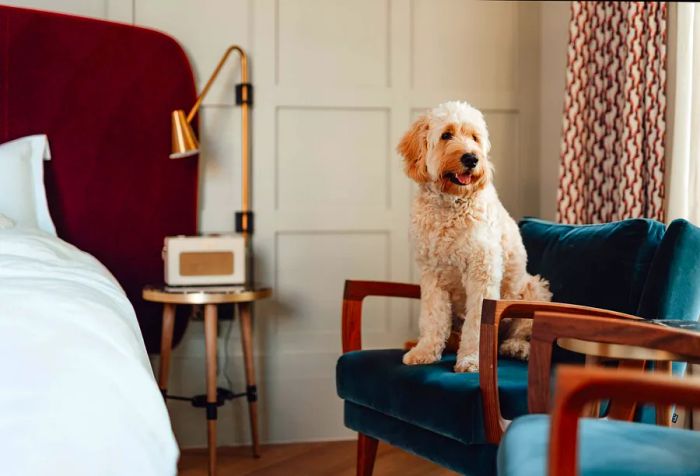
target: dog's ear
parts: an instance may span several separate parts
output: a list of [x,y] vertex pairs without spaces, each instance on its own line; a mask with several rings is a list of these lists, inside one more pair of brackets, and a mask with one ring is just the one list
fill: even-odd
[[482,137],[483,144],[482,147],[484,155],[488,157],[490,153],[491,146],[489,134],[488,130],[484,122],[484,133]]
[[421,115],[413,124],[409,130],[402,138],[397,147],[398,153],[403,156],[404,160],[405,171],[408,176],[419,183],[425,183],[429,181],[429,177],[426,164],[427,142],[427,138],[429,127],[429,118],[425,115]]

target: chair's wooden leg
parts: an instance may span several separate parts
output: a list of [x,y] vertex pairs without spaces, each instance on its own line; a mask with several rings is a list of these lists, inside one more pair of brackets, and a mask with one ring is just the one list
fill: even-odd
[[206,383],[207,403],[206,407],[209,465],[209,476],[214,476],[216,473],[216,430],[217,408],[217,308],[215,304],[206,304],[204,310],[205,343],[206,353]]
[[162,326],[162,332],[160,348],[160,359],[158,381],[159,387],[164,398],[166,397],[167,391],[172,343],[176,305],[169,303],[165,303],[163,307]]
[[372,476],[375,461],[378,444],[378,440],[362,433],[358,433],[357,454],[357,467],[356,472],[357,476]]
[[254,366],[252,326],[251,303],[239,303],[238,306],[240,319],[241,337],[244,359],[246,383],[246,390],[248,402],[251,437],[252,441],[252,453],[255,458],[260,457],[257,412],[257,391]]

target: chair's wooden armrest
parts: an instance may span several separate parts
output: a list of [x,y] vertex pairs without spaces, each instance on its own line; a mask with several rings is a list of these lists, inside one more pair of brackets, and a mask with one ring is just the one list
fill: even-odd
[[677,404],[689,407],[700,407],[700,379],[682,379],[628,370],[618,370],[597,368],[593,369],[570,366],[560,366],[557,372],[555,406],[553,410],[550,431],[549,476],[575,476],[577,472],[577,447],[578,421],[585,405],[592,401],[609,398],[630,403],[644,403]]
[[343,353],[361,349],[362,303],[365,297],[372,296],[400,297],[420,299],[420,286],[415,284],[373,281],[362,281],[346,280],[344,292],[342,314],[342,339]]
[[533,318],[536,312],[564,312],[568,314],[572,314],[627,319],[641,319],[640,317],[615,311],[593,307],[565,303],[534,301],[510,300],[495,300],[485,299],[482,308],[488,312],[482,312],[482,325],[498,325],[501,320],[507,318]]
[[570,338],[603,343],[641,347],[663,351],[681,356],[691,360],[700,359],[700,334],[691,331],[668,327],[648,322],[643,319],[623,319],[595,316],[568,314],[564,312],[536,312],[534,321],[531,342],[528,376],[528,395],[529,409],[531,413],[546,413],[549,405],[552,348],[559,338]]
[[483,404],[485,432],[487,439],[490,443],[498,444],[509,422],[502,417],[500,410],[497,369],[499,325],[502,319],[509,318],[518,318],[533,319],[536,313],[545,311],[566,313],[568,315],[582,315],[636,320],[640,317],[614,311],[592,307],[562,303],[533,301],[509,300],[495,300],[485,299],[483,303],[480,333],[480,354],[479,358],[480,376],[480,384]]
[[400,297],[420,299],[420,286],[416,284],[401,283],[397,282],[373,281],[345,280],[344,300],[357,300],[362,301],[365,297],[370,296]]

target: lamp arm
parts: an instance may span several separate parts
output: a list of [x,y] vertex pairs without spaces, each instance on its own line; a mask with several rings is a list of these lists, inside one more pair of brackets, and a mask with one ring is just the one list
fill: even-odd
[[244,84],[248,82],[248,78],[247,55],[240,46],[232,45],[226,50],[206,84],[196,100],[196,101],[187,116],[187,121],[189,124],[200,107],[203,100],[222,68],[228,58],[233,51],[237,51],[240,57],[241,71],[241,82]]
[[228,47],[195,102],[186,119],[189,124],[199,109],[205,96],[206,96],[228,58],[233,51],[238,52],[241,66],[241,83],[236,86],[236,101],[241,107],[241,132],[242,136],[241,147],[241,212],[236,213],[236,230],[246,237],[253,231],[253,216],[249,204],[249,148],[248,144],[249,138],[249,108],[252,103],[252,88],[248,81],[248,57],[242,48],[236,45]]

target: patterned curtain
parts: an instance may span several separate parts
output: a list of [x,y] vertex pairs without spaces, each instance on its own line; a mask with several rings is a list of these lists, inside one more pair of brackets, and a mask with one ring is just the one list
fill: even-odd
[[564,223],[598,223],[637,217],[647,217],[663,221],[666,88],[667,4],[647,2],[587,2],[573,1],[567,67],[562,151],[558,197],[558,220]]

